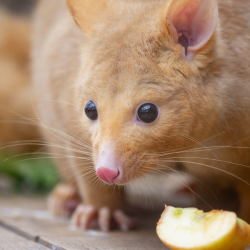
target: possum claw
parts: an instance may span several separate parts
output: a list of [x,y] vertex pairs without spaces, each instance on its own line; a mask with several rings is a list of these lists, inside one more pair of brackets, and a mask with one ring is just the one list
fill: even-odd
[[122,210],[117,210],[113,212],[107,207],[103,207],[98,210],[94,206],[81,204],[78,207],[73,215],[72,219],[72,223],[81,229],[99,228],[100,230],[105,232],[109,231],[114,228],[118,228],[123,231],[127,231],[133,229],[134,227],[134,223],[131,218],[126,215]]
[[109,231],[111,228],[110,221],[111,223],[111,212],[109,208],[105,207],[104,207],[100,209],[98,215],[98,224],[101,230],[104,231]]
[[82,229],[85,230],[90,228],[94,226],[92,225],[95,224],[97,211],[92,205],[84,205],[82,204],[78,206],[74,214],[73,215],[72,220],[73,224]]

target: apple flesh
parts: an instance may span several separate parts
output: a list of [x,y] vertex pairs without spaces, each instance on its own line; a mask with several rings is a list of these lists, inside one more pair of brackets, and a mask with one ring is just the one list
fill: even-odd
[[237,217],[235,213],[231,212],[215,210],[205,213],[202,211],[195,208],[185,208],[185,209],[166,206],[157,225],[157,234],[161,241],[171,249],[176,250],[244,250],[250,245],[250,226],[245,222]]

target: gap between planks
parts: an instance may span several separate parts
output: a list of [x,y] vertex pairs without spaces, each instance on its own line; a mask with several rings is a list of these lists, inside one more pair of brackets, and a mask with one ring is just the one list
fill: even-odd
[[39,244],[44,247],[47,248],[54,250],[68,250],[59,246],[54,245],[47,241],[43,239],[38,235],[37,236],[33,236],[26,232],[15,227],[4,222],[0,220],[0,227],[4,228],[4,229],[21,237],[29,241]]
[[0,250],[21,250],[19,249],[26,250],[31,250],[29,249],[36,250],[48,250],[48,248],[43,245],[40,244],[21,236],[21,235],[18,234],[4,225],[1,225],[0,223]]

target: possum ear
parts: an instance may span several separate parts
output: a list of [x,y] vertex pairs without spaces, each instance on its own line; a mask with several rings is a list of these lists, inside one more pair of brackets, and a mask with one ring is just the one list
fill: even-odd
[[87,36],[91,36],[94,34],[96,26],[100,23],[103,16],[108,5],[109,0],[67,0],[67,4],[72,15],[76,23]]
[[206,44],[210,39],[214,33],[218,22],[218,9],[217,0],[171,0],[168,6],[167,13],[167,22],[170,33],[176,43],[178,43],[184,47],[185,51],[182,56],[189,58],[192,58],[194,54]]

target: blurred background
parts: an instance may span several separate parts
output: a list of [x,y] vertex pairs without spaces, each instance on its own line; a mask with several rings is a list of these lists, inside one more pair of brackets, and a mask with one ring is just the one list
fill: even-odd
[[1,8],[5,8],[12,12],[16,14],[30,14],[35,5],[37,1],[35,0],[0,0],[0,6]]
[[11,195],[22,194],[30,195],[39,194],[47,194],[56,184],[59,180],[57,172],[52,161],[46,153],[45,148],[41,146],[42,142],[36,124],[36,118],[31,103],[27,100],[32,96],[30,80],[30,34],[31,22],[30,17],[37,1],[35,0],[0,0],[0,103],[0,197],[7,197]]

